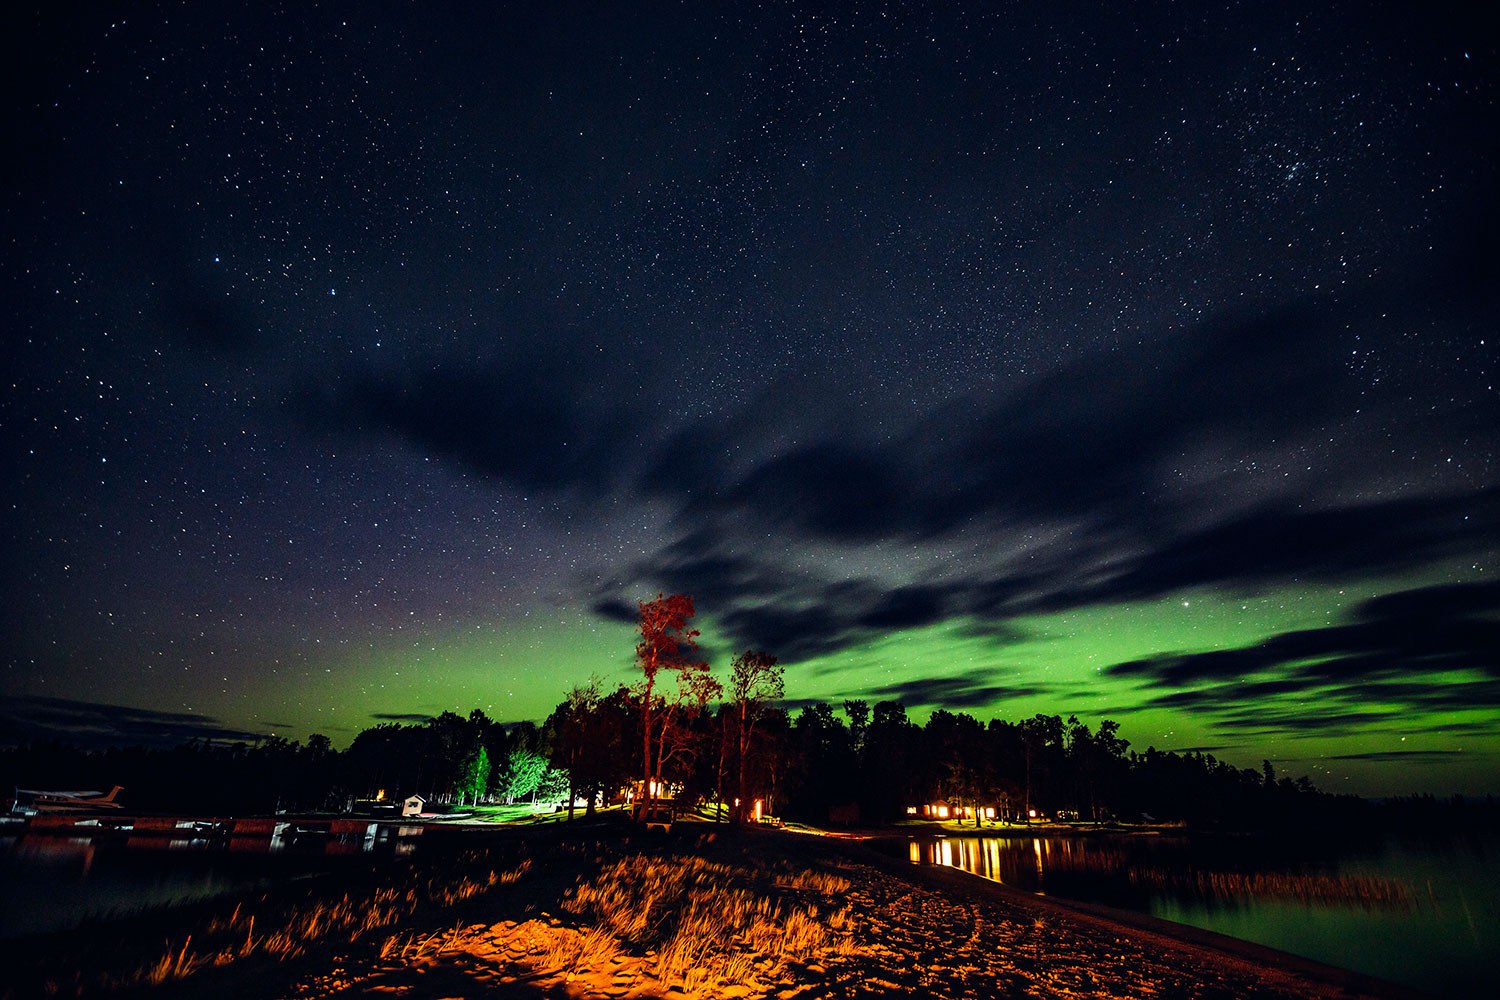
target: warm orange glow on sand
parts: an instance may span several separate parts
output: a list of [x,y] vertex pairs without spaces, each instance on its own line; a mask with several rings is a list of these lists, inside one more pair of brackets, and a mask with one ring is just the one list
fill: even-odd
[[[950,997],[960,1000],[1026,995],[1087,997],[1158,996],[1335,997],[1342,988],[1285,971],[1272,960],[1248,961],[1078,912],[960,873],[843,851],[825,839],[771,834],[758,829],[662,839],[530,841],[510,845],[533,859],[505,870],[500,864],[507,852],[466,854],[454,869],[285,910],[245,903],[178,936],[132,976],[99,969],[114,982],[163,983],[191,979],[191,989],[210,996],[232,976],[240,990],[310,1000],[383,993],[420,999],[524,990],[529,995],[626,999],[668,996],[789,1000],[877,995]],[[28,966],[7,970],[39,988],[78,978],[77,955],[70,954],[46,980]]]

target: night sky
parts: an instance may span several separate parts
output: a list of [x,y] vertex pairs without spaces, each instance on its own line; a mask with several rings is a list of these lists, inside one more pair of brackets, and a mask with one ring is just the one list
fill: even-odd
[[630,679],[635,602],[663,591],[693,594],[713,663],[751,646],[781,657],[789,699],[901,699],[919,722],[936,706],[1014,720],[1040,713],[1116,719],[1136,749],[1202,750],[1353,793],[1500,792],[1500,433],[1496,31],[1460,5],[1072,4],[308,4],[62,4],[8,19],[5,181],[1,739],[169,740],[325,733],[341,746],[370,724],[480,708],[498,720],[543,719],[575,682]]

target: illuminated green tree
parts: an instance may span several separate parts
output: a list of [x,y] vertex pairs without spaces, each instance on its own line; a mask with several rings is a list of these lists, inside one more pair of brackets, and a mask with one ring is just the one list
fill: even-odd
[[486,748],[481,744],[467,760],[458,787],[460,805],[467,796],[476,806],[487,791],[492,768]]
[[508,761],[504,781],[505,792],[508,803],[514,803],[517,799],[534,796],[549,767],[546,757],[529,749],[518,748],[513,750]]

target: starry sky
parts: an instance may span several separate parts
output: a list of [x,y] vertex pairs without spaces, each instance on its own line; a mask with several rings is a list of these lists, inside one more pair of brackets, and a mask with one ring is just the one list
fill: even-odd
[[782,658],[790,699],[901,699],[919,721],[936,706],[1014,720],[1039,713],[1115,718],[1136,749],[1201,750],[1252,768],[1265,758],[1334,792],[1500,792],[1500,397],[1497,393],[1496,33],[1465,5],[1101,4],[141,4],[56,5],[11,16],[4,43],[11,155],[4,162],[3,590],[0,736],[143,740],[327,733],[341,746],[366,725],[480,708],[499,720],[542,719],[575,682],[630,679],[635,602],[663,591],[693,594],[712,663],[753,646]]

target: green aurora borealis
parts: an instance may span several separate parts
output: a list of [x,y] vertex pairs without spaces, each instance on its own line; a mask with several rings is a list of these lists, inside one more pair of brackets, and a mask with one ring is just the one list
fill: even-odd
[[[1372,716],[1337,725],[1317,726],[1347,706],[1316,688],[1242,701],[1234,683],[1199,685],[1217,696],[1214,709],[1188,710],[1157,702],[1164,693],[1108,671],[1111,665],[1160,654],[1192,653],[1249,646],[1283,632],[1339,624],[1357,601],[1442,580],[1377,580],[1360,584],[1289,587],[1233,598],[1200,589],[1149,601],[1026,616],[1006,623],[1007,636],[988,634],[972,622],[954,621],[872,637],[848,649],[787,666],[788,699],[827,701],[836,707],[846,698],[903,700],[917,722],[937,707],[1013,721],[1037,714],[1075,714],[1088,723],[1114,718],[1135,749],[1202,750],[1238,766],[1255,768],[1267,757],[1285,774],[1310,776],[1323,790],[1361,794],[1401,794],[1436,789],[1468,794],[1495,793],[1500,762],[1500,724],[1484,706],[1420,710],[1375,688],[1363,709]],[[285,719],[278,732],[294,739],[319,730],[344,743],[361,728],[390,717],[408,721],[447,710],[465,714],[475,707],[502,721],[543,720],[571,686],[597,676],[608,685],[633,682],[633,629],[620,622],[561,612],[404,641],[398,646],[335,654],[250,719],[240,715],[248,698],[202,705],[207,713],[249,728]],[[915,702],[902,691],[930,678],[974,678],[977,690],[960,704]],[[732,651],[715,628],[711,609],[703,609],[699,622],[712,666],[722,675]],[[1483,682],[1481,674],[1461,670],[1433,676],[1432,683]],[[1019,693],[988,695],[985,686],[1025,689]],[[1228,717],[1248,719],[1249,725],[1221,726]]]

